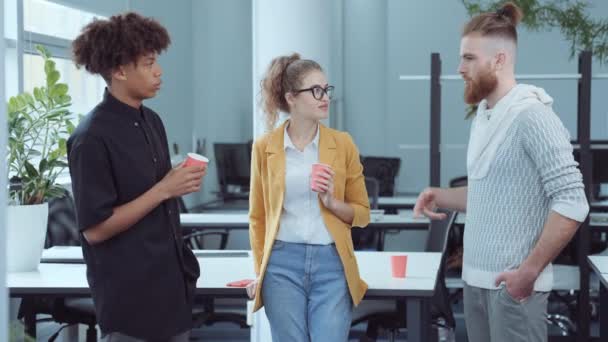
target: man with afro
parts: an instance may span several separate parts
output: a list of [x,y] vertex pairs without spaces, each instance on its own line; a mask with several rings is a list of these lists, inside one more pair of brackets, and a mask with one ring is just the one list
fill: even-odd
[[199,191],[207,167],[195,166],[171,168],[166,132],[158,114],[143,105],[143,101],[154,97],[160,89],[162,72],[156,57],[170,45],[170,38],[166,29],[153,19],[134,13],[127,13],[104,20],[95,20],[84,27],[81,33],[73,42],[73,56],[76,65],[104,78],[107,85],[103,100],[86,115],[68,141],[68,159],[84,258],[87,265],[87,276],[93,299],[98,323],[105,341],[188,341],[192,319],[192,301],[199,272],[199,265],[193,253],[183,242],[180,228],[178,198],[183,195]]

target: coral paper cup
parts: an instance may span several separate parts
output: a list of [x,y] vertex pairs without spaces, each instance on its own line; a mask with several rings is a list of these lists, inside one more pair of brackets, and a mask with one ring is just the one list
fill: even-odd
[[319,175],[322,171],[331,169],[332,168],[328,165],[320,163],[315,163],[312,165],[311,184],[311,189],[314,191],[320,191],[320,190],[317,186],[317,180],[322,178]]
[[405,278],[406,274],[407,264],[407,255],[392,255],[391,258],[392,276],[396,278]]
[[204,166],[208,164],[209,160],[205,157],[201,155],[194,153],[188,153],[185,162],[183,163],[183,167],[191,166],[196,165]]

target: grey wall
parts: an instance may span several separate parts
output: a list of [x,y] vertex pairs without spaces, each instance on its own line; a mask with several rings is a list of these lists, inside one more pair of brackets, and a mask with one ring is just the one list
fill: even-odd
[[191,125],[196,137],[206,140],[206,154],[211,160],[202,195],[197,199],[202,202],[213,198],[212,192],[217,191],[217,173],[214,161],[213,142],[246,142],[253,137],[252,102],[252,16],[251,2],[238,0],[208,0],[206,1],[194,1],[192,8],[192,24],[193,40],[192,44],[193,66],[192,72],[193,76],[192,96],[193,104],[193,119]]
[[359,146],[361,155],[391,155],[391,150],[387,149],[385,133],[389,122],[386,103],[387,75],[386,63],[387,57],[386,17],[387,7],[387,1],[354,0],[344,2],[344,121],[344,127],[340,127],[350,132]]
[[183,0],[176,2],[157,1],[131,0],[131,9],[144,15],[153,17],[166,27],[171,37],[172,42],[167,51],[160,56],[159,62],[163,70],[163,82],[162,89],[154,99],[146,101],[146,105],[154,109],[163,119],[168,136],[169,144],[177,143],[181,150],[190,149],[193,115],[193,68],[193,51],[192,46],[193,36],[191,11],[193,5],[191,0]]
[[[424,81],[399,81],[399,75],[428,75],[430,71],[430,53],[437,52],[441,53],[443,74],[456,74],[459,58],[460,31],[468,16],[460,1],[431,0],[418,2],[395,0],[379,1],[358,0],[344,2],[345,17],[344,34],[345,47],[344,58],[345,97],[344,110],[344,128],[354,136],[362,154],[378,154],[402,157],[402,168],[397,182],[398,192],[418,192],[428,184],[429,95],[429,83]],[[462,98],[463,84],[459,81],[442,83],[442,143],[447,145],[442,152],[442,182],[445,186],[450,178],[465,174],[466,145],[468,141],[469,122],[463,120],[465,108]],[[529,32],[520,28],[520,38],[517,73],[577,73],[577,59],[569,60],[569,46],[558,32]],[[544,81],[534,83],[543,87],[555,98],[555,109],[572,135],[576,135],[576,81]],[[605,95],[608,88],[608,81],[594,81],[592,99],[592,138],[597,139],[608,139],[608,100]],[[608,17],[608,2],[593,0],[595,17]],[[608,68],[594,62],[594,73],[606,72]]]

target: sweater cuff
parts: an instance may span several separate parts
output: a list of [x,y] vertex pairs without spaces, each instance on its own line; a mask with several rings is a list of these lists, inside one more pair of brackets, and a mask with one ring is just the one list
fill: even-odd
[[584,222],[589,212],[589,206],[586,200],[582,202],[572,202],[554,201],[551,205],[551,210],[552,210],[563,216],[578,222]]

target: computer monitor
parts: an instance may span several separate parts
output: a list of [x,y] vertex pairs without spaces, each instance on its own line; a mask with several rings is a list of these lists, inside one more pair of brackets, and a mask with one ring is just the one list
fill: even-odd
[[[608,196],[608,194],[600,192],[601,184],[608,184],[608,145],[592,143],[591,147],[592,171],[592,180],[591,182],[593,199],[599,199]],[[574,156],[576,161],[580,163],[580,156],[579,149],[577,146],[574,150]]]
[[390,157],[362,156],[361,160],[363,167],[363,173],[365,177],[369,177],[377,179],[379,183],[379,196],[394,196],[395,188],[395,179],[399,172],[401,161],[399,158]]
[[225,198],[228,197],[247,197],[249,192],[250,180],[251,150],[251,143],[214,143],[214,150],[219,184],[220,188],[220,195]]

